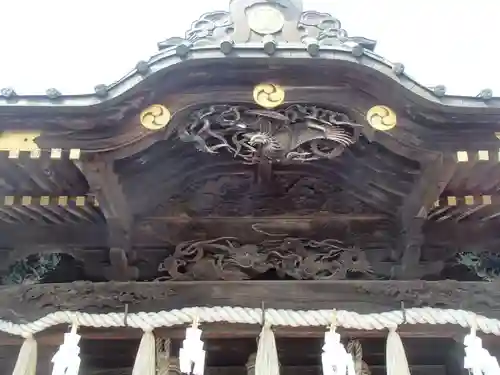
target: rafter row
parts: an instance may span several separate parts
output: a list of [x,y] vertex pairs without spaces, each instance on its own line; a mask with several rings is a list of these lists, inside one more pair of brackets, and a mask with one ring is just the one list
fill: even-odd
[[3,202],[3,206],[12,206],[16,205],[25,206],[58,206],[65,207],[73,204],[78,207],[88,206],[88,205],[97,207],[100,205],[96,197],[90,196],[55,196],[57,197],[45,196],[36,197],[30,196],[5,196]]
[[49,153],[50,159],[57,160],[61,160],[65,155],[70,160],[79,160],[81,155],[81,149],[72,149],[66,150],[58,148],[54,148],[46,150],[41,149],[37,148],[32,150],[26,150],[14,149],[8,150],[4,149],[0,149],[1,152],[8,152],[8,159],[17,159],[21,158],[23,154],[29,154],[29,159],[39,159],[42,157],[42,153]]
[[467,150],[456,151],[456,161],[459,163],[464,163],[474,161],[491,161],[500,162],[500,149],[497,151],[488,150],[466,151]]
[[469,195],[466,196],[459,197],[457,196],[447,196],[440,199],[434,203],[434,207],[466,205],[466,206],[479,205],[491,205],[495,204],[496,205],[500,204],[500,196],[484,195],[477,196]]

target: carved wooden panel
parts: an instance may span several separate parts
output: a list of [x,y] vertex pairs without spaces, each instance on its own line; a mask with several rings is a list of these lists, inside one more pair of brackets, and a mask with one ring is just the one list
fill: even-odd
[[193,241],[179,244],[172,255],[166,258],[159,266],[159,271],[168,275],[159,279],[186,280],[242,280],[251,278],[271,270],[275,271],[279,277],[303,280],[314,279],[346,279],[351,272],[369,278],[376,278],[373,267],[362,250],[354,248],[346,248],[340,241],[332,240],[317,241],[308,239],[292,238],[269,240],[257,245],[253,244],[243,244],[234,238],[228,237],[205,241]]
[[352,196],[347,189],[340,185],[333,185],[330,181],[317,177],[310,177],[298,174],[276,173],[272,185],[261,188],[255,184],[253,173],[242,173],[237,175],[221,175],[196,181],[185,188],[156,210],[153,216],[162,215],[166,216],[185,213],[190,215],[203,216],[207,215],[230,216],[244,216],[253,215],[257,216],[274,215],[280,215],[288,213],[299,215],[316,214],[322,212],[327,212],[341,214],[377,213],[376,210]]

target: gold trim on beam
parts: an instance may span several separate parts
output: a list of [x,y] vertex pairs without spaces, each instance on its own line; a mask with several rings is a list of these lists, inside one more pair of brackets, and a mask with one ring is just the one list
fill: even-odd
[[455,152],[456,161],[459,163],[476,162],[486,162],[490,161],[495,162],[500,162],[500,149],[496,150],[459,150]]
[[464,197],[465,203],[467,205],[474,205],[475,201],[474,196],[468,195]]
[[29,159],[40,159],[43,154],[48,154],[49,158],[53,160],[63,160],[66,154],[69,160],[79,160],[81,156],[81,149],[71,149],[66,152],[66,150],[54,148],[55,149],[43,150],[41,149],[29,151],[25,150],[7,150],[0,147],[0,152],[8,152],[8,159],[20,159],[24,154],[29,153]]
[[457,151],[456,154],[457,162],[461,163],[470,161],[469,160],[469,156],[467,151]]
[[446,199],[448,205],[451,206],[456,206],[457,204],[457,198],[454,196],[448,196]]
[[66,207],[71,205],[75,205],[77,207],[91,206],[98,207],[99,205],[97,200],[92,196],[42,196],[38,197],[28,196],[5,196],[3,202],[3,206],[13,206],[17,205],[26,206],[55,206]]
[[63,158],[63,154],[69,153],[68,158],[71,160],[79,160],[81,155],[81,150],[76,148],[65,150],[60,148],[44,149],[39,148],[34,140],[42,134],[38,131],[6,131],[0,133],[0,152],[8,152],[8,159],[19,159],[24,153],[29,153],[29,158],[34,159],[40,159],[43,153],[48,153],[51,159],[58,160]]
[[490,157],[489,155],[489,151],[487,150],[480,150],[477,152],[478,160],[483,161],[489,161]]
[[462,197],[456,196],[446,196],[441,198],[434,203],[434,207],[451,206],[457,206],[463,204],[468,206],[477,205],[493,205],[493,200],[491,195],[483,195],[477,196],[467,195]]

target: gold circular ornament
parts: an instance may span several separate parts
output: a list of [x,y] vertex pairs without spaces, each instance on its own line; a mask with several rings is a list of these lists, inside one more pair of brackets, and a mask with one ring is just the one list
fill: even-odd
[[277,107],[283,103],[285,98],[285,93],[284,89],[280,86],[275,84],[266,83],[255,86],[253,93],[253,97],[255,102],[259,105],[265,108],[271,109]]
[[159,130],[163,128],[170,122],[171,118],[171,114],[169,110],[165,106],[158,104],[154,104],[149,107],[141,112],[140,117],[141,125],[150,130]]
[[392,129],[396,126],[397,122],[397,118],[396,114],[393,110],[386,106],[379,105],[373,107],[369,109],[366,115],[366,118],[369,124],[375,129],[381,131],[387,131]]

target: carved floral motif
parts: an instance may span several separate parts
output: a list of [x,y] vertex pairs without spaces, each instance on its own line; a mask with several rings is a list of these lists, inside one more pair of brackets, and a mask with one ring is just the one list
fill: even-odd
[[187,142],[193,142],[200,151],[214,154],[223,151],[231,153],[234,157],[238,157],[248,164],[252,164],[272,162],[276,163],[291,162],[306,162],[324,159],[332,159],[342,154],[345,148],[356,142],[359,136],[361,125],[357,124],[344,113],[309,105],[293,105],[280,110],[271,110],[253,109],[241,106],[219,105],[215,105],[198,110],[191,115],[186,125],[178,130],[180,139]]
[[279,277],[307,280],[346,279],[349,272],[355,272],[363,275],[366,279],[374,277],[372,268],[363,251],[357,249],[344,247],[341,242],[331,239],[320,241],[298,238],[290,238],[264,241],[260,244],[243,244],[235,238],[229,237],[223,237],[205,241],[190,241],[179,244],[172,255],[166,258],[159,266],[159,271],[167,274],[158,280],[243,280],[252,278],[274,269]]

